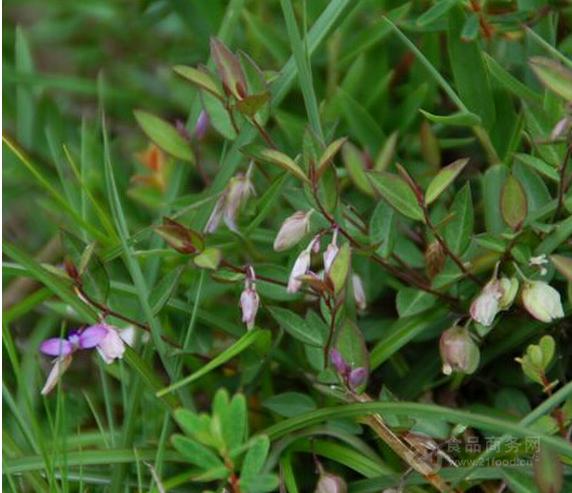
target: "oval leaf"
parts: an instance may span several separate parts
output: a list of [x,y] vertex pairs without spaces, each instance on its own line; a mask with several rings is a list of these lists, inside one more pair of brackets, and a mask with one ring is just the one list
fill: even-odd
[[409,186],[399,176],[384,172],[378,173],[369,173],[368,175],[375,188],[380,194],[392,207],[405,216],[415,220],[422,221],[424,217],[423,212],[419,204],[415,195]]
[[465,167],[469,160],[468,158],[464,158],[455,161],[451,164],[440,170],[438,174],[432,180],[427,189],[425,196],[425,203],[428,205],[438,198],[441,193],[448,187]]
[[527,213],[527,202],[526,195],[522,186],[518,180],[514,176],[510,175],[505,182],[501,191],[500,204],[502,216],[506,224],[515,230],[519,228],[525,220]]
[[166,152],[176,158],[190,162],[194,162],[194,155],[190,145],[172,125],[161,118],[142,110],[135,110],[134,114],[137,121],[140,126],[149,139]]

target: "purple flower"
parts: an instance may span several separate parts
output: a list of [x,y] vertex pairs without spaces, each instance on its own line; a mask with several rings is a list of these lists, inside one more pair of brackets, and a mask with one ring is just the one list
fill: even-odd
[[330,357],[331,361],[335,368],[338,373],[343,376],[346,376],[350,370],[350,368],[339,351],[336,349],[332,349],[330,353]]
[[49,338],[40,345],[40,351],[45,354],[51,356],[66,356],[71,354],[77,350],[84,349],[90,349],[98,345],[107,334],[108,330],[107,326],[101,324],[88,327],[84,330],[72,331],[69,334],[67,339],[57,338]]
[[48,394],[57,384],[59,380],[71,363],[73,355],[76,351],[96,348],[103,359],[108,364],[114,361],[114,359],[122,357],[125,349],[124,344],[117,331],[112,327],[103,323],[90,326],[85,329],[71,331],[66,338],[51,338],[44,341],[39,348],[42,353],[47,355],[56,357],[45,384],[41,392],[44,395]]

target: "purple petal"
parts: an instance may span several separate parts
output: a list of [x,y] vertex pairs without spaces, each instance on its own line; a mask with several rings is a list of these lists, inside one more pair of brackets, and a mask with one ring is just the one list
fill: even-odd
[[367,379],[368,375],[367,371],[364,367],[360,367],[351,371],[349,378],[349,384],[350,388],[355,389],[365,383]]
[[60,338],[51,338],[42,342],[39,349],[43,353],[50,356],[66,356],[70,354],[73,350],[73,346],[68,340]]
[[98,345],[103,339],[107,335],[108,329],[104,324],[98,324],[87,328],[82,332],[80,336],[79,347],[82,349],[87,349],[92,348]]

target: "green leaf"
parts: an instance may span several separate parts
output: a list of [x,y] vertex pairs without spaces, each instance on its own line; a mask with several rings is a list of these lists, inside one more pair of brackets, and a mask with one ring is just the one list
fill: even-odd
[[215,446],[215,441],[211,435],[211,417],[206,414],[197,415],[197,414],[187,409],[180,408],[174,411],[175,420],[181,429],[190,437],[201,443],[210,447]]
[[441,193],[450,185],[461,172],[469,161],[469,158],[462,158],[455,161],[451,164],[441,169],[437,175],[433,179],[430,183],[425,194],[425,203],[428,205],[438,198]]
[[371,216],[369,228],[370,236],[370,240],[372,244],[381,244],[377,251],[382,257],[387,258],[392,252],[394,247],[397,230],[394,209],[385,202],[379,201]]
[[193,163],[194,163],[194,155],[189,144],[173,126],[161,118],[142,110],[135,110],[134,113],[137,122],[149,139],[166,152],[176,158]]
[[332,142],[328,145],[319,159],[318,166],[318,175],[321,175],[321,171],[324,167],[328,166],[339,151],[346,142],[348,138],[342,137]]
[[533,70],[542,83],[549,89],[569,102],[572,102],[572,71],[562,65],[558,62],[544,57],[533,57],[530,61],[530,65]]
[[538,105],[542,103],[542,99],[540,95],[521,82],[513,76],[492,57],[485,52],[483,52],[484,59],[488,68],[489,72],[498,83],[514,95],[519,98]]
[[182,65],[178,65],[172,68],[177,74],[188,80],[200,88],[209,92],[214,96],[220,99],[225,98],[219,86],[212,76],[208,72],[206,68],[197,69],[192,67]]
[[233,54],[221,40],[213,37],[210,41],[211,55],[222,83],[227,94],[232,94],[238,101],[247,94],[247,86],[245,76],[237,56]]
[[249,117],[254,117],[259,110],[269,101],[270,95],[269,91],[260,93],[249,95],[245,97],[241,100],[236,103],[236,109],[240,112]]
[[487,231],[492,234],[499,234],[506,228],[499,212],[499,208],[501,192],[502,187],[509,173],[508,167],[500,164],[491,167],[487,170],[483,178],[483,202],[485,223]]
[[426,11],[419,17],[417,18],[416,23],[419,27],[425,27],[428,25],[441,18],[456,4],[458,0],[438,0]]
[[314,327],[307,324],[303,318],[291,311],[280,307],[268,307],[267,309],[280,326],[293,337],[306,344],[319,347],[323,346],[324,342],[322,334]]
[[219,99],[208,92],[201,92],[201,99],[204,109],[208,115],[210,123],[219,134],[226,139],[232,141],[237,138],[237,130],[233,125],[233,123],[228,111],[224,105]]
[[346,169],[350,178],[359,190],[368,195],[374,195],[374,190],[369,180],[365,170],[365,164],[366,165],[364,157],[362,153],[356,146],[349,142],[346,142],[342,149],[342,158]]
[[400,318],[416,315],[427,310],[433,306],[437,300],[435,296],[415,288],[404,287],[398,291],[396,299],[396,306]]
[[260,474],[256,476],[248,479],[247,481],[241,482],[241,490],[243,490],[247,493],[268,493],[277,490],[280,485],[280,480],[277,475],[273,474]]
[[184,269],[183,265],[178,267],[168,272],[153,289],[150,294],[150,303],[154,314],[159,313],[175,292],[181,275]]
[[383,198],[398,212],[414,220],[422,221],[424,218],[423,212],[414,193],[408,185],[399,176],[384,172],[375,173],[371,172],[368,175],[374,186]]
[[197,371],[193,373],[173,384],[157,392],[157,396],[160,397],[181,387],[189,384],[197,380],[228,361],[243,351],[259,339],[266,331],[254,329],[245,334],[232,345],[220,353]]
[[251,440],[242,465],[240,477],[241,481],[247,481],[258,476],[263,467],[269,452],[270,442],[266,435],[258,435]]
[[273,149],[265,148],[255,144],[243,147],[241,150],[245,155],[257,161],[274,164],[287,171],[291,174],[304,182],[309,183],[310,181],[298,164],[287,155],[279,151]]
[[222,259],[222,253],[219,248],[211,247],[207,247],[203,252],[193,258],[194,264],[198,267],[213,270],[217,269]]
[[361,367],[369,371],[369,355],[362,332],[353,320],[346,318],[337,329],[335,344],[335,348],[339,351],[346,362],[354,369]]
[[277,414],[283,417],[293,417],[310,411],[316,409],[316,405],[313,399],[307,395],[297,392],[285,392],[285,393],[274,395],[263,401],[262,405]]
[[479,46],[477,41],[466,42],[462,38],[462,30],[466,17],[461,6],[456,6],[449,11],[448,24],[448,46],[450,60],[456,87],[461,99],[468,109],[481,117],[485,128],[491,128],[495,118],[495,109],[492,91]]
[[344,243],[340,248],[328,272],[328,276],[331,281],[334,288],[334,292],[337,294],[344,288],[347,279],[351,264],[351,251],[349,243]]
[[226,413],[221,420],[221,424],[223,431],[224,438],[229,450],[233,450],[242,445],[244,442],[248,434],[248,419],[246,401],[244,394],[238,393],[230,400],[230,405]]
[[224,464],[213,451],[192,439],[182,435],[174,434],[171,439],[174,447],[186,460],[202,469],[207,470],[224,467]]
[[376,171],[385,171],[389,166],[394,156],[397,145],[397,140],[399,135],[398,131],[395,131],[387,138],[384,144],[380,150],[376,158],[373,169]]
[[419,111],[429,120],[433,122],[448,126],[474,127],[481,124],[481,118],[474,113],[466,111],[461,111],[448,115],[436,115],[421,109]]
[[501,192],[500,208],[502,216],[507,225],[508,225],[514,230],[518,229],[523,223],[526,218],[528,208],[526,196],[521,184],[513,175],[509,175],[503,185]]
[[549,257],[551,261],[555,267],[568,281],[572,281],[572,258],[567,256],[554,254]]
[[541,445],[535,455],[533,467],[534,473],[534,481],[538,489],[542,493],[554,493],[563,491],[563,479],[564,473],[563,464],[558,454],[552,449],[544,445]]
[[471,190],[468,182],[456,195],[451,206],[450,211],[453,215],[453,219],[446,225],[444,232],[444,238],[452,252],[458,255],[462,255],[469,245],[473,231],[474,225],[474,214]]
[[537,157],[526,154],[520,153],[516,153],[514,157],[525,164],[534,169],[546,177],[556,182],[560,182],[560,177],[558,171],[552,166],[542,159]]

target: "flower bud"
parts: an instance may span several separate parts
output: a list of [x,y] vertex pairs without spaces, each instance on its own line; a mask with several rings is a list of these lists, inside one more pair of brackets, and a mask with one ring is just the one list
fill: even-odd
[[107,334],[100,341],[97,346],[97,349],[100,355],[106,364],[111,364],[116,359],[121,359],[125,351],[125,344],[116,329],[110,326],[101,324],[107,329]]
[[355,390],[359,387],[365,384],[367,379],[368,375],[367,369],[363,367],[358,367],[350,372],[348,379],[348,384],[351,389]]
[[240,298],[240,304],[242,312],[242,320],[246,325],[248,330],[250,330],[254,327],[255,319],[259,307],[260,299],[255,287],[254,283],[248,284],[243,291]]
[[522,293],[522,301],[527,311],[535,318],[540,321],[548,323],[555,319],[562,318],[564,314],[559,292],[555,289],[546,283],[541,281],[531,281],[525,283]]
[[330,359],[337,372],[341,375],[346,375],[350,370],[350,368],[339,351],[340,350],[333,348],[330,353]]
[[365,310],[367,306],[366,296],[362,280],[360,276],[356,274],[352,274],[352,283],[354,299],[357,307],[360,310]]
[[208,114],[203,109],[200,113],[194,128],[193,135],[195,139],[199,141],[203,139],[208,131],[209,125],[209,119]]
[[337,231],[339,230],[335,229],[333,235],[331,243],[327,246],[326,250],[323,255],[324,269],[325,274],[327,275],[339,251],[337,244]]
[[315,493],[347,493],[347,486],[344,480],[340,477],[336,475],[325,472],[321,472],[319,480],[316,486]]
[[225,223],[231,231],[237,231],[236,220],[237,213],[242,205],[247,201],[249,197],[254,191],[250,178],[250,171],[245,175],[239,175],[232,178],[227,190],[223,216]]
[[488,282],[477,297],[473,301],[470,308],[470,314],[473,320],[487,327],[491,325],[496,315],[500,310],[499,301],[502,297],[503,291],[498,280],[495,278]]
[[471,337],[470,333],[466,328],[458,326],[453,326],[445,331],[441,336],[440,341],[440,352],[443,363],[442,370],[444,374],[449,375],[454,371],[467,374],[473,373],[478,367],[480,356],[480,352],[478,347]]
[[310,265],[311,257],[310,253],[311,249],[307,248],[300,253],[295,262],[289,277],[287,289],[287,293],[293,293],[297,292],[301,288],[302,282],[299,277],[307,273]]
[[275,251],[282,251],[287,250],[295,245],[308,233],[310,224],[309,220],[313,210],[307,211],[309,212],[298,211],[286,219],[283,223],[275,239],[273,247]]

